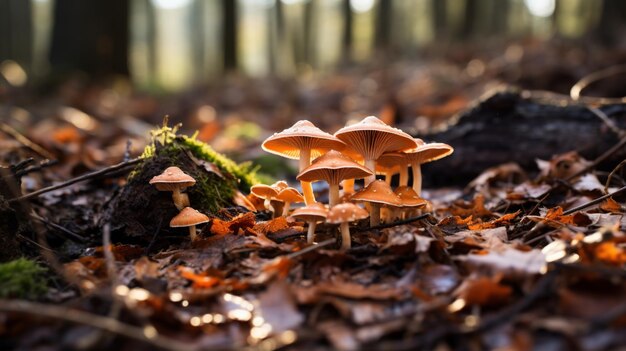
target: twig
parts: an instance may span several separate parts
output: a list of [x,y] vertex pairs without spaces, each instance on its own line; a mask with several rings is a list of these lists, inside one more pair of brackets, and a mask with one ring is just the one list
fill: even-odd
[[9,135],[22,144],[46,159],[55,159],[55,155],[54,155],[45,149],[41,146],[35,143],[15,129],[9,125],[5,123],[0,123],[0,130],[5,133]]
[[8,200],[9,203],[28,199],[35,197],[48,192],[63,188],[82,181],[98,177],[98,176],[102,175],[122,169],[128,166],[136,164],[142,161],[139,157],[134,159],[116,164],[97,171],[85,174],[66,181],[52,186],[46,187],[41,189],[19,197]]
[[70,240],[81,242],[85,242],[85,238],[62,226],[50,221],[49,219],[40,216],[33,212],[30,213],[30,217],[44,224],[45,225],[62,232],[68,236]]
[[332,238],[309,246],[301,250],[286,255],[287,258],[292,259],[296,257],[300,256],[326,246],[328,246],[337,242],[337,238]]
[[604,188],[606,193],[608,193],[608,189],[610,185],[612,179],[616,172],[620,169],[625,165],[626,165],[626,159],[625,159],[616,166],[609,174],[605,183],[605,184]]
[[55,160],[46,160],[36,165],[25,168],[15,172],[15,176],[19,178],[20,177],[33,172],[40,171],[41,169],[49,167],[57,164],[59,160],[53,159]]
[[570,93],[571,98],[575,101],[580,101],[597,104],[621,104],[626,103],[626,98],[614,98],[592,97],[587,97],[581,96],[581,92],[588,86],[594,82],[610,77],[617,74],[622,74],[626,73],[626,65],[621,64],[609,67],[599,71],[594,72],[584,77],[572,86]]
[[432,216],[432,214],[428,213],[421,215],[393,222],[382,224],[375,226],[363,228],[365,230],[375,230],[388,228],[393,227],[399,225],[409,224]]
[[620,139],[621,140],[610,149],[596,159],[586,167],[565,179],[568,181],[573,179],[583,174],[588,172],[598,166],[598,165],[617,152],[623,150],[624,146],[626,146],[626,135]]
[[161,349],[176,351],[193,351],[198,350],[198,347],[187,343],[181,342],[159,334],[153,330],[148,330],[124,323],[111,318],[98,315],[87,312],[61,306],[43,304],[21,300],[12,300],[0,299],[0,311],[30,314],[34,316],[40,316],[57,319],[93,327],[148,344]]
[[576,212],[581,210],[599,203],[613,196],[623,192],[626,191],[626,186],[623,187],[617,190],[612,193],[604,195],[588,202],[579,206],[575,207],[563,212],[563,215],[568,215]]

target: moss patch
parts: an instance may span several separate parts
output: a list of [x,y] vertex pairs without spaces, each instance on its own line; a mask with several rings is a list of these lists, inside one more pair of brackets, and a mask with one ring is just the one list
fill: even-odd
[[0,264],[0,298],[27,298],[32,299],[37,297],[46,292],[47,288],[47,281],[44,275],[46,269],[40,266],[35,262],[24,258],[20,258],[12,261]]

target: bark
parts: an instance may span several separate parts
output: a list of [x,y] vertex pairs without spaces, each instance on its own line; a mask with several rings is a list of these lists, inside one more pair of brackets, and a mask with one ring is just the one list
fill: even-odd
[[[585,107],[570,103],[562,107],[558,101],[541,101],[537,99],[522,97],[518,92],[510,90],[496,93],[461,115],[457,122],[441,132],[419,136],[425,139],[447,143],[455,147],[455,152],[449,157],[422,165],[424,188],[453,184],[464,185],[487,168],[508,162],[515,161],[525,169],[536,169],[536,158],[547,160],[556,154],[576,150],[587,160],[594,160],[620,141],[615,133],[610,130],[603,121]],[[607,105],[600,108],[621,128],[626,130],[626,105]],[[613,167],[626,157],[626,150],[620,150],[598,166],[600,170],[610,171]]]

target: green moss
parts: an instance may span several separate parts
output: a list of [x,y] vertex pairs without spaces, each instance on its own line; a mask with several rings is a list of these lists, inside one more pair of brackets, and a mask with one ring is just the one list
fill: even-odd
[[20,258],[12,261],[0,264],[0,298],[35,298],[46,292],[47,288],[47,281],[44,275],[46,269],[40,266],[34,261],[24,258]]
[[223,172],[234,176],[237,180],[238,188],[243,191],[248,192],[251,186],[260,182],[257,176],[258,167],[254,166],[251,162],[246,162],[238,164],[227,157],[217,152],[209,145],[196,139],[196,136],[177,135],[178,126],[171,127],[167,126],[164,121],[164,126],[152,132],[152,143],[147,146],[140,157],[145,158],[153,157],[158,151],[159,155],[172,157],[175,160],[176,155],[180,155],[180,151],[188,150],[197,158],[214,164]]

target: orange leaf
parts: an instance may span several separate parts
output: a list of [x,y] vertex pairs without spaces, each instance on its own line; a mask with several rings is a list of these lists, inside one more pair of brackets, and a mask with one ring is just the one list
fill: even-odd
[[512,288],[508,286],[500,284],[500,277],[480,277],[476,279],[467,280],[463,285],[461,289],[460,298],[464,299],[467,305],[491,306],[505,303],[510,297],[512,293]]
[[599,207],[604,211],[612,213],[620,213],[624,212],[624,208],[616,201],[611,197],[610,197]]
[[613,265],[620,266],[626,262],[626,252],[620,247],[619,247],[612,242],[603,242],[598,245],[595,250],[596,258],[601,261],[605,263]]
[[195,288],[210,288],[216,285],[220,282],[219,278],[214,277],[203,274],[197,274],[191,269],[187,267],[179,266],[178,270],[183,278],[190,280],[193,284],[192,286]]

